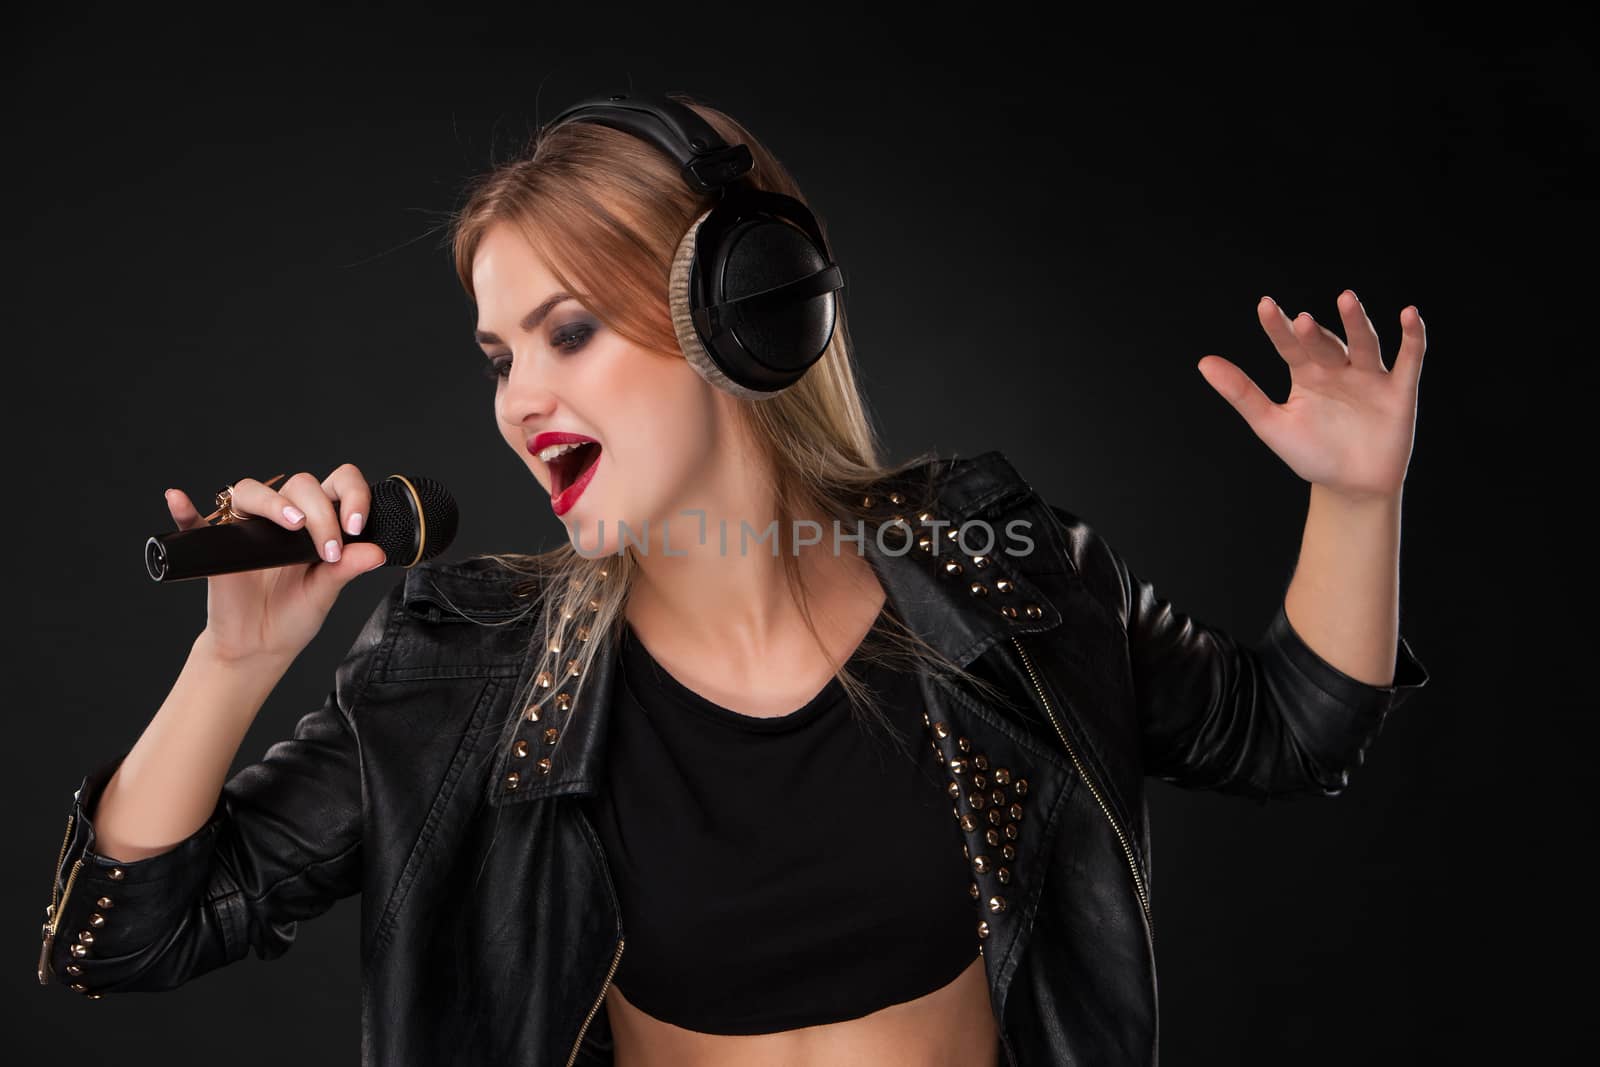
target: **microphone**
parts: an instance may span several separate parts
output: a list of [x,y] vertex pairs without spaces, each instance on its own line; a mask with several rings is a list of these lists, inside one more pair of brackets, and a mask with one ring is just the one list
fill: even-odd
[[[259,515],[151,536],[145,544],[145,561],[150,578],[158,582],[169,582],[322,560],[308,528],[291,530]],[[360,534],[341,533],[344,543],[376,543],[385,551],[386,564],[409,568],[444,551],[455,538],[458,526],[458,507],[449,492],[433,479],[393,474],[370,486],[373,506]]]

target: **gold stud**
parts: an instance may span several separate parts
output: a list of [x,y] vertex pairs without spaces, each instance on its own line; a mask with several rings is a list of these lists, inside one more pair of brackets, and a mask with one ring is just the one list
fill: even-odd
[[978,934],[980,938],[987,938],[990,931],[989,924],[984,920],[978,921]]
[[964,736],[959,738],[958,737],[957,745],[960,751],[965,752],[963,753],[970,751],[971,745],[970,739]]
[[580,642],[586,642],[589,638],[591,632],[587,625],[580,624],[577,630],[577,637]]
[[918,537],[916,543],[918,548],[926,553],[932,554],[932,539],[928,535],[924,534]]
[[977,899],[980,895],[980,891],[977,882],[973,882],[969,884],[969,896],[974,899]]
[[1034,619],[1040,618],[1043,613],[1041,608],[1036,603],[1030,603],[1024,606],[1024,612],[1029,618]]
[[956,758],[948,761],[948,766],[952,774],[960,775],[966,773],[968,765],[968,761],[964,758]]
[[973,866],[976,872],[980,874],[987,873],[989,869],[989,861],[987,855],[978,855],[972,859]]
[[925,726],[931,726],[930,716],[925,710],[922,714],[922,718],[924,722]]
[[998,913],[1006,910],[1006,903],[1003,897],[996,895],[990,897],[988,903],[991,912]]
[[976,569],[982,569],[987,567],[990,562],[990,557],[984,554],[979,554],[971,557],[972,563]]
[[1023,816],[1023,809],[1021,804],[1014,803],[1009,806],[1008,812],[1010,819],[1014,822],[1020,821]]
[[88,947],[83,944],[73,944],[70,951],[73,956],[79,958],[85,958],[88,954]]
[[568,677],[577,677],[579,674],[579,661],[575,658],[568,661],[567,673]]
[[1015,607],[1009,604],[1001,607],[1000,610],[1003,616],[1013,620],[1017,618],[1017,611]]
[[989,808],[988,815],[988,820],[992,825],[997,826],[1001,825],[1005,820],[1004,810],[998,807]]
[[977,828],[977,822],[975,818],[970,812],[959,817],[959,824],[964,831],[971,832]]
[[74,962],[67,965],[65,969],[68,974],[72,976],[80,976],[84,972],[81,966]]
[[1028,793],[1028,782],[1026,778],[1018,778],[1015,784],[1013,791],[1019,797],[1025,797]]
[[933,522],[936,517],[931,511],[923,511],[918,514],[919,521],[925,525]]
[[1002,577],[996,580],[995,584],[997,591],[1008,594],[1014,591],[1015,586],[1011,579]]
[[947,792],[952,799],[958,799],[960,795],[961,789],[960,783],[952,779],[947,786]]
[[96,902],[96,906],[102,909],[108,909],[114,906],[112,898],[108,896],[100,896]]
[[999,882],[1003,884],[1009,884],[1011,876],[1010,869],[1002,866],[996,869],[996,876]]
[[510,772],[505,779],[505,787],[508,791],[517,789],[520,782],[520,775],[516,772]]
[[958,806],[956,803],[952,803],[951,808],[952,815],[958,818],[959,821],[960,815]]
[[119,867],[112,867],[107,873],[108,878],[119,881],[124,879],[125,875],[123,868]]
[[1010,822],[1004,828],[1004,835],[1010,840],[1016,840],[1020,834],[1019,828],[1015,822]]
[[990,792],[989,796],[992,803],[998,806],[1004,806],[1007,801],[1005,792],[1001,788],[996,788]]
[[88,944],[92,944],[95,939],[93,931],[85,929],[86,930],[80,930],[77,936],[79,941]]
[[528,753],[527,740],[519,738],[515,743],[513,747],[513,752],[516,757],[521,758],[526,757]]
[[980,754],[974,757],[973,763],[976,768],[980,770],[987,770],[989,765],[986,755]]
[[548,646],[548,650],[552,653],[560,653],[561,649],[561,643],[558,637],[551,640]]
[[985,831],[985,840],[988,845],[993,846],[999,846],[1001,843],[1001,834],[996,830],[992,828]]
[[981,774],[974,774],[972,778],[972,783],[973,787],[981,790],[987,788],[987,775]]
[[552,684],[552,679],[549,671],[540,671],[536,678],[536,687],[542,689],[549,688]]
[[72,983],[70,987],[73,990],[81,993],[83,992],[87,992],[88,988],[86,984],[82,983]]
[[860,506],[865,509],[871,509],[874,505],[874,498],[870,495],[863,495],[860,502]]
[[962,572],[962,566],[958,561],[952,560],[947,560],[943,566],[943,570],[946,575],[952,577],[959,576]]
[[987,586],[980,582],[972,582],[969,587],[970,593],[975,596],[982,597],[987,596],[988,592]]
[[898,507],[904,505],[906,499],[902,494],[897,491],[892,491],[889,495],[889,500],[891,504]]
[[1003,786],[1010,783],[1010,773],[1008,768],[995,768],[994,777],[996,783]]
[[562,711],[568,711],[571,705],[572,697],[570,693],[566,692],[562,692],[556,695],[555,702],[557,710]]
[[941,739],[948,737],[950,732],[948,725],[944,722],[940,721],[933,724],[932,727],[935,736]]
[[1016,849],[1014,845],[1007,844],[1002,847],[1002,858],[1008,861],[1014,861],[1016,857]]
[[105,924],[105,917],[101,914],[97,912],[91,914],[87,921],[91,927],[98,929],[103,928]]
[[970,859],[971,855],[967,844],[963,841],[962,848],[963,855],[965,859]]
[[524,715],[527,720],[535,722],[540,721],[541,711],[537,705],[530,704],[526,709]]
[[87,999],[102,999],[103,994],[97,993],[88,993],[86,995]]
[[947,540],[953,543],[958,543],[959,539],[959,528],[952,526],[948,531],[947,529],[945,536]]
[[555,727],[549,727],[544,732],[544,742],[548,745],[555,745],[558,735],[558,729]]
[[986,798],[983,793],[975,792],[968,797],[969,805],[975,810],[982,810],[986,802]]
[[551,763],[550,759],[546,757],[538,760],[537,766],[541,774],[549,774],[551,770]]
[[593,612],[598,612],[601,606],[601,601],[597,598],[591,598],[588,603],[589,610]]

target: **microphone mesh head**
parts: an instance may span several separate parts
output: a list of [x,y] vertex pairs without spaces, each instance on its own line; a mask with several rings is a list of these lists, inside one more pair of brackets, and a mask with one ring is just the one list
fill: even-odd
[[433,558],[448,548],[457,534],[459,517],[456,501],[441,484],[428,477],[392,475],[373,486],[372,513],[368,524],[370,541],[384,550],[388,564],[406,566]]

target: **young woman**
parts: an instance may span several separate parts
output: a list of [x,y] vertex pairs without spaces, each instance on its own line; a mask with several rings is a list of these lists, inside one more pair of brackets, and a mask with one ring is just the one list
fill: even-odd
[[[1080,517],[1040,500],[1000,453],[884,465],[855,379],[838,276],[792,178],[749,132],[724,113],[681,97],[616,97],[546,125],[528,153],[481,178],[455,220],[455,265],[475,308],[497,427],[568,528],[568,543],[540,555],[499,554],[413,567],[382,601],[346,659],[327,701],[259,762],[222,781],[246,727],[349,579],[384,562],[373,544],[340,545],[371,504],[359,469],[231,486],[231,517],[258,516],[311,532],[328,562],[210,578],[209,619],[174,690],[135,746],[89,773],[75,797],[45,925],[39,972],[87,995],[173,987],[249,952],[271,959],[291,947],[296,921],[363,894],[364,1063],[1033,1065],[1154,1062],[1157,1026],[1143,778],[1249,794],[1338,793],[1394,703],[1428,676],[1397,631],[1399,509],[1424,344],[1416,309],[1401,313],[1402,347],[1391,370],[1353,293],[1338,301],[1349,342],[1262,299],[1260,321],[1295,378],[1289,402],[1274,405],[1230,362],[1207,356],[1201,372],[1313,490],[1305,541],[1284,601],[1258,642],[1245,646],[1161,600]],[[205,521],[180,491],[170,505],[180,529]]]

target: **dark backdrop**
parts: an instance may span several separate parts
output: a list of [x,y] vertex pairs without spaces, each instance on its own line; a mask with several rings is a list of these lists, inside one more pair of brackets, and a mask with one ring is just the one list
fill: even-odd
[[[21,551],[11,564],[10,806],[17,816],[4,893],[8,995],[23,1062],[355,1063],[358,1051],[357,901],[302,926],[295,950],[270,966],[252,958],[165,995],[87,1000],[34,983],[39,926],[71,793],[88,765],[132,743],[164,697],[204,616],[204,583],[157,587],[142,572],[143,538],[171,527],[160,494],[178,485],[202,502],[233,477],[336,466],[432,474],[453,489],[465,518],[451,555],[553,546],[562,528],[492,424],[491,393],[439,227],[467,177],[518,148],[535,123],[584,94],[629,86],[688,90],[744,119],[788,164],[825,220],[848,278],[849,309],[869,397],[891,454],[1002,450],[1045,496],[1083,515],[1182,608],[1246,637],[1260,632],[1297,554],[1308,490],[1198,375],[1201,355],[1224,354],[1281,401],[1289,379],[1252,310],[1263,293],[1342,332],[1333,299],[1347,285],[1361,295],[1392,360],[1401,307],[1418,303],[1430,329],[1415,453],[1405,494],[1401,629],[1434,676],[1387,724],[1345,796],[1266,805],[1150,784],[1165,1064],[1404,1064],[1518,1048],[1529,1056],[1565,1047],[1579,1001],[1543,970],[1547,959],[1579,960],[1588,894],[1569,863],[1594,823],[1574,817],[1579,779],[1583,568],[1559,553],[1563,448],[1552,432],[1585,417],[1555,407],[1585,393],[1572,373],[1593,348],[1586,320],[1593,185],[1592,61],[1559,16],[1502,10],[1487,24],[1403,8],[1157,18],[1148,10],[1037,23],[1009,9],[864,14],[851,8],[639,16],[525,5],[513,16],[344,7],[318,12],[171,16],[76,9],[17,26],[6,48],[9,516]],[[234,769],[257,758],[321,697],[358,624],[398,572],[381,571],[354,583],[250,731]]]

